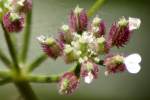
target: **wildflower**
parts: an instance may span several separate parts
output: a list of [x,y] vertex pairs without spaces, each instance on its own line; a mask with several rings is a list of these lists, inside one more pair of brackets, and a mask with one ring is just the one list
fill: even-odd
[[93,21],[91,26],[93,34],[97,37],[100,37],[104,35],[105,33],[105,26],[104,21],[97,16],[93,19]]
[[104,59],[104,64],[106,67],[105,75],[111,74],[112,72],[112,74],[125,71],[126,68],[124,62],[123,64],[124,58],[124,57],[120,55],[108,55],[110,56],[106,57],[105,61]]
[[76,75],[72,72],[67,72],[63,74],[60,79],[59,84],[59,93],[63,95],[67,95],[71,94],[78,88],[79,84],[79,80]]
[[124,17],[122,18],[117,22],[119,23],[114,23],[111,28],[110,31],[108,39],[109,44],[110,43],[109,45],[114,46],[121,47],[125,45],[129,40],[131,35],[131,32],[136,29],[139,28],[141,22],[140,19],[133,18],[129,18],[129,20],[126,20]]
[[86,13],[84,9],[80,8],[77,6],[74,11],[71,11],[69,18],[69,25],[71,29],[73,32],[78,32],[76,33],[82,34],[83,31],[87,29],[88,22],[88,18]]
[[63,25],[61,28],[61,33],[60,31],[59,37],[62,42],[70,44],[73,39],[73,34],[70,30],[68,25]]
[[20,0],[17,2],[20,6],[19,12],[20,11],[22,13],[27,13],[31,11],[32,7],[32,0]]
[[24,26],[24,17],[23,16],[19,16],[17,13],[9,12],[7,13],[3,16],[3,24],[6,30],[6,31],[11,33],[14,32],[18,32],[22,31],[22,30]]
[[46,37],[42,35],[43,36],[41,36],[37,38],[38,40],[41,44],[44,52],[50,57],[54,59],[55,59],[62,54],[62,47],[59,41],[56,40],[52,38],[51,37],[47,38]]
[[81,72],[80,73],[81,77],[85,77],[84,78],[85,83],[89,84],[93,81],[92,80],[97,78],[98,76],[99,69],[97,64],[94,63],[90,61],[86,61],[82,63],[81,66]]

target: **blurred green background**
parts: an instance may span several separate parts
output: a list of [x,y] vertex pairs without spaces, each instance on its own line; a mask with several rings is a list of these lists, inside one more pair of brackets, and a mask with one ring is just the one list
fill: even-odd
[[[118,52],[126,54],[135,53],[140,53],[143,59],[141,65],[142,69],[141,72],[136,75],[129,74],[127,72],[106,77],[104,74],[104,69],[100,70],[99,78],[89,85],[85,84],[82,79],[79,89],[75,93],[70,96],[62,96],[58,94],[57,89],[57,84],[32,84],[33,88],[40,100],[83,100],[81,99],[90,100],[150,100],[150,62],[149,58],[150,54],[150,23],[149,19],[150,15],[150,4],[149,0],[107,0],[106,4],[103,7],[97,14],[106,21],[107,27],[111,27],[112,22],[122,16],[128,17],[128,16],[141,18],[142,22],[141,26],[139,30],[135,31],[129,43],[125,48],[117,49],[113,49],[114,52]],[[57,32],[59,27],[63,24],[67,23],[67,19],[69,11],[77,5],[79,5],[84,8],[88,9],[96,0],[34,0],[33,26],[32,36],[31,40],[29,58],[29,62],[36,57],[36,55],[42,54],[40,46],[36,40],[36,37],[42,34],[47,35],[57,36]],[[60,57],[59,59],[55,61],[48,59],[45,63],[40,66],[43,66],[34,71],[35,74],[52,74],[59,73],[68,69],[70,65],[66,65]],[[13,84],[9,84],[4,86],[0,86],[0,100],[15,100],[19,94]],[[8,53],[4,38],[2,33],[0,35],[0,47]],[[17,35],[19,46],[21,46],[21,34]],[[0,69],[4,69],[3,65],[0,61]],[[0,33],[2,31],[0,28]]]

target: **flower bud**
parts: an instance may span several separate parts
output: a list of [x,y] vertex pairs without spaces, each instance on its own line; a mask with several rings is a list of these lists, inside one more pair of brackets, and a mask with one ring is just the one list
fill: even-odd
[[55,59],[62,54],[62,46],[60,42],[52,38],[51,37],[47,38],[43,36],[41,36],[37,38],[41,44],[44,52],[50,57],[54,59]]
[[69,45],[65,45],[64,50],[64,54],[65,62],[67,63],[71,63],[78,60],[79,57],[81,53],[81,51],[76,51],[73,47]]
[[86,13],[84,9],[80,8],[77,6],[74,11],[71,12],[69,18],[69,25],[72,31],[76,32],[80,34],[82,34],[83,31],[87,29],[88,22],[88,18]]
[[92,29],[93,34],[97,37],[100,37],[104,35],[105,33],[105,25],[104,21],[103,21],[98,17],[96,16],[93,20],[91,27]]
[[98,53],[104,53],[105,51],[105,38],[103,37],[99,37],[101,38],[97,38],[97,48],[96,48]]
[[68,25],[64,25],[61,27],[61,31],[59,37],[61,41],[65,43],[70,44],[73,39],[73,35],[71,31],[70,30]]
[[124,57],[120,55],[110,55],[107,57],[106,58],[104,61],[104,65],[106,66],[105,76],[106,75],[113,73],[112,74],[119,72],[121,72],[125,71],[126,67],[125,69],[124,58]]
[[80,73],[81,77],[84,77],[85,83],[90,84],[94,78],[97,78],[99,70],[99,69],[98,65],[90,61],[86,61],[81,64],[81,69]]
[[114,23],[111,28],[109,33],[108,40],[108,41],[112,47],[113,46],[122,47],[123,46],[128,42],[131,35],[131,33],[129,29],[128,22],[124,17],[122,18],[117,22],[119,23]]
[[59,93],[63,95],[67,95],[71,94],[78,88],[79,84],[79,80],[76,75],[72,72],[67,72],[63,74],[60,79],[59,83],[58,87],[59,85]]
[[22,30],[24,26],[24,17],[22,16],[20,16],[16,13],[8,12],[10,13],[6,13],[3,17],[3,24],[6,30],[6,31],[11,33],[14,32],[18,32],[22,31]]
[[20,6],[19,8],[19,12],[23,13],[27,13],[31,11],[32,7],[32,0],[20,0],[16,3]]

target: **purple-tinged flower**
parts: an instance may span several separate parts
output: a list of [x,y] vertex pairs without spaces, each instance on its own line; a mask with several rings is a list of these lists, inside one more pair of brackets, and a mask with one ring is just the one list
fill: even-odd
[[108,39],[108,43],[111,43],[108,45],[114,46],[121,47],[125,45],[129,40],[133,30],[137,29],[139,28],[141,23],[140,19],[135,18],[131,18],[130,16],[129,20],[127,20],[123,17],[117,22],[119,23],[114,23],[111,28],[109,34]]
[[60,31],[59,37],[60,41],[62,41],[64,43],[70,44],[73,39],[73,34],[70,30],[68,25],[63,25],[61,28],[61,33]]
[[71,29],[73,32],[78,32],[76,33],[82,34],[83,31],[87,29],[88,22],[88,18],[85,10],[81,8],[80,8],[77,6],[74,11],[71,11],[69,18],[69,25]]
[[63,48],[61,43],[58,41],[52,38],[51,37],[47,38],[45,36],[41,36],[37,38],[41,44],[44,52],[50,57],[54,59],[58,58],[57,57],[62,55],[62,48]]
[[110,55],[107,57],[106,58],[104,61],[104,64],[106,67],[105,75],[108,75],[112,73],[112,74],[125,71],[126,69],[124,62],[123,64],[124,58],[124,57],[120,55]]
[[97,78],[98,76],[99,69],[98,65],[90,61],[86,61],[81,64],[81,69],[80,74],[82,78],[83,76],[85,83],[89,84],[93,81],[92,80]]
[[79,80],[76,75],[72,72],[67,72],[63,74],[60,79],[59,83],[58,87],[59,85],[59,93],[63,95],[67,95],[71,94],[78,88],[79,84]]
[[105,33],[105,28],[106,28],[105,24],[103,20],[96,16],[93,20],[91,27],[92,32],[96,37],[100,37],[104,35]]
[[19,7],[19,11],[22,13],[27,13],[31,11],[32,7],[32,0],[20,0],[16,3],[21,7]]
[[22,31],[22,30],[24,26],[24,17],[23,16],[19,16],[18,14],[10,12],[6,13],[3,17],[3,24],[6,30],[6,31],[11,33],[14,32],[18,32]]
[[111,43],[109,45],[113,46],[122,47],[123,46],[128,42],[131,35],[131,33],[129,29],[128,22],[123,16],[123,19],[122,17],[118,23],[114,23],[111,28],[109,34],[108,38],[108,42]]

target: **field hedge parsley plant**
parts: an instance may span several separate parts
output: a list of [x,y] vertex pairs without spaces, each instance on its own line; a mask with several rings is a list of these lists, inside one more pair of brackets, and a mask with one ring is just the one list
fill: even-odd
[[[72,72],[73,73],[68,72],[64,73],[61,78],[60,85],[60,93],[63,94],[69,94],[73,92],[75,90],[79,83],[80,78],[84,78],[85,82],[89,84],[93,81],[92,80],[97,78],[98,77],[98,73],[100,69],[99,64],[102,63],[102,65],[106,68],[105,75],[113,74],[127,70],[130,73],[137,73],[140,71],[140,67],[139,63],[141,62],[141,58],[139,54],[132,54],[128,56],[126,56],[118,54],[112,54],[110,50],[113,47],[121,48],[122,47],[128,42],[134,30],[138,29],[140,27],[140,23],[141,23],[140,19],[134,18],[129,17],[129,19],[124,18],[126,17],[121,17],[118,21],[114,22],[109,31],[108,35],[106,35],[106,28],[105,21],[100,18],[100,17],[96,16],[90,23],[87,13],[84,9],[77,6],[75,9],[70,12],[69,19],[69,24],[67,25],[62,25],[61,29],[60,30],[58,38],[54,39],[53,37],[47,37],[42,35],[37,38],[39,41],[41,45],[43,50],[49,57],[53,59],[57,59],[59,56],[63,56],[62,57],[67,64],[76,62],[80,67],[80,71],[76,72],[78,73]],[[102,55],[106,56],[102,61],[101,56]]]
[[[42,49],[46,55],[41,56],[30,64],[26,64],[26,56],[28,48],[29,39],[31,28],[32,0],[0,0],[0,19],[8,47],[12,60],[12,62],[5,56],[1,50],[0,55],[0,59],[10,68],[14,75],[10,75],[6,72],[0,71],[0,76],[4,76],[8,75],[9,81],[2,81],[3,83],[13,81],[20,91],[23,96],[26,100],[37,100],[37,99],[31,88],[28,83],[31,82],[43,83],[52,82],[58,82],[59,93],[64,95],[68,95],[73,93],[78,87],[82,78],[83,78],[85,83],[90,84],[93,80],[98,78],[99,71],[103,66],[105,69],[104,75],[108,75],[115,74],[121,72],[127,71],[130,73],[135,74],[139,72],[141,68],[140,65],[141,57],[138,53],[134,53],[128,56],[117,53],[112,53],[111,49],[114,47],[121,48],[127,44],[131,37],[134,31],[140,27],[141,21],[140,19],[136,18],[129,17],[129,18],[122,17],[114,22],[107,32],[106,26],[106,22],[97,15],[92,19],[94,20],[89,20],[89,16],[86,10],[78,6],[70,12],[68,20],[68,24],[64,24],[59,28],[58,37],[56,38],[42,35],[37,37],[37,39],[40,44]],[[72,69],[65,72],[61,74],[54,76],[32,76],[30,72],[32,72],[38,65],[44,61],[47,57],[51,58],[55,60],[59,57],[63,57],[62,58],[66,64],[75,63],[76,65]],[[25,33],[24,38],[23,49],[20,56],[18,58],[18,54],[16,51],[12,40],[11,34],[12,34],[24,31],[22,30],[25,29]],[[102,0],[97,0],[96,6],[101,3],[98,2]],[[24,91],[23,88],[25,88],[29,91]],[[27,69],[22,67],[27,66]]]

